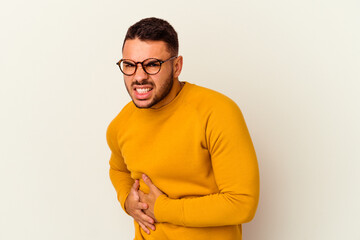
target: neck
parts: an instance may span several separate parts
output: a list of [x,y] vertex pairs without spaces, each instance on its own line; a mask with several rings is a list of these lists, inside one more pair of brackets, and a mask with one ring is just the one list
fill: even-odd
[[157,109],[162,107],[168,104],[175,99],[175,98],[181,90],[184,84],[185,83],[180,82],[177,77],[174,81],[173,85],[168,95],[162,100],[150,108],[155,109]]

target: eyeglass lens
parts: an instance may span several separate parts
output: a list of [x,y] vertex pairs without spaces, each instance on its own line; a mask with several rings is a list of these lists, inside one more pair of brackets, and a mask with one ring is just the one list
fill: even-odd
[[[149,74],[155,74],[159,72],[161,67],[161,63],[160,60],[156,59],[150,58],[141,63],[142,66],[145,72]],[[137,63],[131,60],[127,60],[125,59],[120,62],[120,65],[119,65],[123,73],[127,75],[131,75],[134,74],[137,68]]]

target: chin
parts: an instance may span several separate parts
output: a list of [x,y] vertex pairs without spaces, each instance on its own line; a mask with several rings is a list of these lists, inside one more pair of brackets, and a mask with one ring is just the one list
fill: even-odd
[[155,103],[151,102],[139,101],[135,101],[133,100],[134,105],[138,108],[142,109],[144,108],[148,108],[152,107]]

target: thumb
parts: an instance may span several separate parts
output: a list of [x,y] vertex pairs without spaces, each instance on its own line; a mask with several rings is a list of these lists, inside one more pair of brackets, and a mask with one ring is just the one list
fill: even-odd
[[141,200],[140,199],[138,192],[139,186],[139,180],[135,180],[135,181],[132,187],[130,194],[132,194],[133,198],[137,201]]
[[145,174],[142,174],[142,178],[146,185],[151,189],[154,189],[152,188],[156,186],[152,183],[151,179]]
[[134,190],[138,190],[139,188],[139,181],[140,180],[136,179],[132,187]]

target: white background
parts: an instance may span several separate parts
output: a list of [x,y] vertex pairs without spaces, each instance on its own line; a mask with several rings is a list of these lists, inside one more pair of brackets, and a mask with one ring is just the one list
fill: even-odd
[[20,239],[53,240],[76,239],[132,239],[134,233],[132,220],[121,210],[108,176],[108,162],[110,154],[105,138],[106,126],[129,100],[120,72],[115,63],[121,56],[122,42],[128,26],[145,17],[154,16],[167,19],[179,33],[180,51],[184,58],[184,68],[180,79],[211,88],[227,95],[237,102],[244,114],[257,152],[261,175],[261,195],[257,214],[253,221],[243,226],[244,240],[273,240],[336,239],[359,240],[360,190],[359,114],[360,48],[360,3],[356,0],[340,0],[316,1],[312,0],[206,1],[113,1],[76,0],[58,1],[40,0],[24,1],[15,0],[0,2],[0,115],[0,240]]

